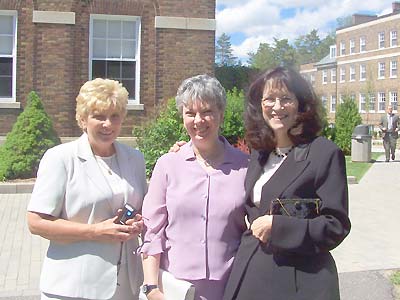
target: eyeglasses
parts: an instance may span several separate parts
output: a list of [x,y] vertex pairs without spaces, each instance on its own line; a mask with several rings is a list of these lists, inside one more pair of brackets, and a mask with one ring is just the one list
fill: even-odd
[[288,106],[293,104],[296,100],[295,98],[292,98],[288,96],[287,96],[280,97],[269,97],[262,99],[262,104],[267,107],[273,107],[279,99],[280,106]]

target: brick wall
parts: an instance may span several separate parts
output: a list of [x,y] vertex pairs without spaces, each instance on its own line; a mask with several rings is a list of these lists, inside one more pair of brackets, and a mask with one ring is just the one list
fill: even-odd
[[[0,135],[6,135],[11,129],[18,115],[26,104],[26,96],[31,90],[35,90],[41,98],[47,112],[53,120],[56,130],[60,136],[78,136],[80,132],[75,120],[75,99],[81,85],[88,80],[89,20],[91,14],[131,15],[141,17],[140,101],[144,106],[144,110],[135,110],[129,111],[121,132],[121,136],[129,136],[134,125],[140,123],[153,113],[159,103],[175,95],[177,87],[184,78],[201,73],[213,73],[215,32],[199,30],[155,29],[155,15],[215,19],[215,0],[167,0],[163,1],[117,0],[92,0],[87,3],[80,0],[66,0],[62,1],[48,0],[35,1],[21,0],[0,0],[0,10],[18,10],[17,57],[17,102],[21,103],[21,109],[0,109]],[[75,25],[38,23],[32,23],[33,10],[75,12]]]

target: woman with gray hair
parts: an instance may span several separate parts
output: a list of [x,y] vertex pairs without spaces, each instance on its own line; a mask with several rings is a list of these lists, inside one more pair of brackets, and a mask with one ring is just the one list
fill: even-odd
[[143,214],[145,221],[145,232],[143,249],[144,283],[147,299],[164,299],[163,293],[159,288],[158,277],[161,268],[168,271],[177,278],[191,282],[195,287],[195,299],[221,300],[233,260],[239,245],[241,234],[246,228],[244,218],[244,181],[248,160],[247,155],[231,146],[218,132],[223,121],[226,99],[225,91],[217,79],[206,75],[198,75],[183,81],[178,90],[176,100],[178,110],[182,113],[184,126],[191,140],[177,151],[165,154],[157,161],[143,205]]

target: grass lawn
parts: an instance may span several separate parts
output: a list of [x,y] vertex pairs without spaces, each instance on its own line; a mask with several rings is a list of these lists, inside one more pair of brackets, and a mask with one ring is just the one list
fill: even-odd
[[376,160],[379,156],[383,155],[383,153],[376,152],[372,152],[374,153],[371,153],[371,162],[352,162],[351,160],[351,156],[346,156],[346,164],[347,176],[355,176],[355,177],[358,183],[362,177],[372,165]]

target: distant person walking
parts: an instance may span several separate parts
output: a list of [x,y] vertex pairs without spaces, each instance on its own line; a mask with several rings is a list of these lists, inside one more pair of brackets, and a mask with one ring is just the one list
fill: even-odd
[[390,104],[387,108],[387,113],[382,117],[380,122],[379,127],[382,132],[383,141],[383,145],[385,150],[386,162],[389,162],[389,159],[395,160],[395,156],[396,144],[398,138],[399,122],[399,117],[393,113],[393,108]]

